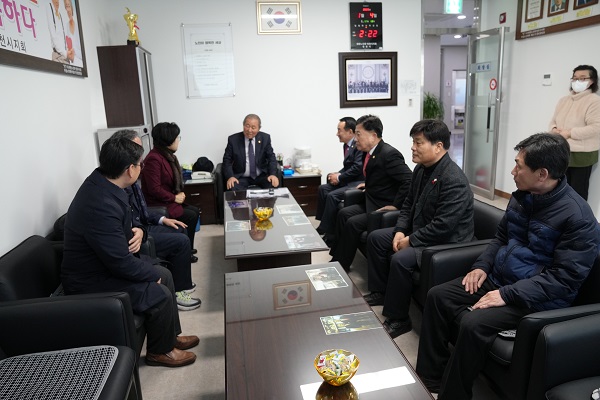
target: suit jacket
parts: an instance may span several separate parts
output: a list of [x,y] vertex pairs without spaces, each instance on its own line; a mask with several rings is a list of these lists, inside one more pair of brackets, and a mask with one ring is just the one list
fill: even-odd
[[165,299],[166,295],[158,282],[160,276],[151,262],[141,259],[128,251],[128,242],[132,236],[132,213],[129,199],[125,191],[107,180],[96,169],[84,182],[78,191],[68,210],[65,226],[64,243],[64,254],[61,272],[61,277],[66,293],[70,294],[115,291],[124,291],[130,295],[134,312],[142,312]]
[[177,219],[183,215],[183,206],[175,202],[175,197],[177,193],[174,193],[174,188],[175,182],[172,169],[166,158],[155,149],[149,152],[144,161],[145,166],[141,173],[140,178],[142,185],[142,190],[148,206],[163,206],[167,208],[169,217]]
[[[228,137],[228,141],[223,158],[223,166],[222,170],[226,180],[232,177],[240,178],[244,174],[246,166],[246,149],[243,132],[239,132]],[[263,174],[272,175],[276,175],[277,169],[277,161],[271,145],[271,139],[269,134],[259,131],[254,140],[255,154],[255,158],[257,170],[257,176]]]
[[402,206],[394,231],[410,235],[410,243],[417,251],[417,258],[420,263],[420,255],[424,247],[443,244],[466,242],[474,240],[473,195],[468,180],[461,169],[456,165],[446,152],[433,171],[420,196],[419,189],[424,167],[420,164],[415,167],[409,193]]
[[403,156],[397,149],[381,140],[373,152],[366,166],[365,191],[366,205],[366,209],[368,213],[372,212],[379,208],[389,205],[395,205],[398,209],[402,205],[409,189],[412,175],[410,168],[406,165]]
[[364,177],[362,173],[363,159],[363,152],[356,148],[356,141],[353,139],[344,158],[343,163],[343,168],[339,170],[340,174],[338,178],[341,185],[346,185],[350,183],[364,180]]

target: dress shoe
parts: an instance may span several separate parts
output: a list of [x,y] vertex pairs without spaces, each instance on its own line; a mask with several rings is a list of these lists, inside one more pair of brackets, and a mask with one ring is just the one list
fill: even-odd
[[175,348],[181,350],[186,350],[194,347],[198,345],[199,343],[199,339],[197,336],[193,335],[191,336],[177,336],[176,339]]
[[385,296],[383,293],[379,292],[371,292],[371,293],[364,296],[365,301],[371,306],[376,306],[385,304],[384,303]]
[[191,257],[191,263],[196,263],[198,261],[198,257],[193,255]]
[[146,353],[146,364],[152,366],[179,367],[187,365],[194,363],[196,359],[196,355],[194,353],[173,348],[170,352],[164,354],[160,354]]
[[397,337],[412,330],[412,323],[410,318],[404,320],[396,320],[386,319],[383,325],[387,333],[393,338]]
[[192,249],[191,252],[191,254],[197,254],[198,250],[196,249]]

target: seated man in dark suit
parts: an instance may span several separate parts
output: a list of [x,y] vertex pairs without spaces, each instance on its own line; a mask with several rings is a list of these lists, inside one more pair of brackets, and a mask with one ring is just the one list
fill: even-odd
[[[124,190],[130,198],[133,215],[133,225],[138,226],[142,225],[154,239],[156,252],[156,256],[170,263],[169,269],[173,277],[178,309],[183,310],[192,310],[201,306],[201,299],[193,298],[189,295],[195,290],[195,285],[192,281],[190,259],[198,259],[191,254],[190,242],[185,229],[187,225],[179,220],[168,218],[148,209],[139,181]],[[113,134],[111,138],[126,138],[142,146],[141,140],[134,130],[120,130]]]
[[141,171],[143,148],[127,138],[110,138],[102,146],[100,153],[100,166],[87,178],[79,189],[68,210],[65,226],[64,241],[64,255],[61,272],[61,276],[65,292],[69,294],[108,292],[125,292],[129,294],[134,312],[144,315],[147,334],[147,345],[146,364],[177,367],[194,363],[196,355],[185,350],[198,345],[198,336],[179,336],[181,330],[172,276],[168,269],[150,262],[137,254],[146,233],[143,226],[135,227],[129,199],[124,189],[135,183]]
[[372,231],[367,240],[368,278],[368,286],[371,291],[365,298],[370,305],[384,305],[383,315],[387,317],[384,326],[387,332],[394,338],[411,330],[412,324],[408,314],[412,290],[412,273],[420,264],[421,253],[424,247],[448,243],[459,243],[473,240],[474,229],[473,212],[473,197],[468,180],[458,165],[451,160],[447,151],[450,146],[450,131],[442,121],[434,120],[424,120],[416,123],[409,132],[413,140],[412,153],[412,161],[417,164],[414,170],[409,192],[402,206],[395,228],[388,228]]
[[227,190],[246,190],[251,184],[264,188],[279,187],[279,180],[276,175],[278,166],[275,155],[272,148],[270,135],[261,131],[261,121],[258,115],[250,114],[243,119],[243,131],[229,136],[223,159],[223,164],[222,168],[226,183]]
[[351,117],[345,117],[340,119],[337,128],[337,135],[341,143],[344,143],[343,148],[344,151],[343,168],[337,172],[327,173],[327,183],[319,186],[318,193],[318,202],[315,218],[321,222],[317,230],[320,234],[334,236],[335,220],[338,210],[338,205],[343,198],[345,191],[356,186],[364,181],[362,170],[363,153],[356,148],[355,133],[356,121]]
[[383,125],[378,117],[371,115],[366,115],[359,118],[357,122],[356,133],[357,148],[365,153],[363,172],[365,176],[365,183],[358,186],[358,188],[364,187],[366,204],[358,204],[345,207],[338,213],[335,231],[335,238],[331,248],[332,261],[337,261],[348,271],[357,251],[361,233],[367,230],[368,213],[380,210],[396,210],[400,208],[408,192],[412,174],[401,153],[382,139]]

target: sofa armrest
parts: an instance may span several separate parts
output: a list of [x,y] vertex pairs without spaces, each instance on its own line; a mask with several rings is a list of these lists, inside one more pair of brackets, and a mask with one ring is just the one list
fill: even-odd
[[537,338],[533,358],[527,398],[543,398],[546,391],[558,385],[575,380],[600,375],[600,348],[597,344],[600,333],[600,313],[548,325],[543,327]]
[[96,294],[74,295],[0,302],[0,346],[7,356],[98,345],[128,346],[137,354],[137,341],[130,299],[126,293],[98,293]]
[[381,223],[381,228],[384,228],[395,227],[399,216],[401,211],[397,210],[395,211],[388,211],[383,213]]
[[344,192],[344,200],[343,202],[345,208],[346,207],[356,204],[364,204],[365,202],[365,194],[363,190],[357,189],[350,189]]
[[446,244],[428,247],[423,250],[422,255],[420,268],[413,276],[416,285],[413,291],[413,297],[419,306],[424,307],[428,291],[432,287],[464,275],[468,272],[475,261],[488,245],[489,240],[483,240],[464,243],[452,244]]
[[167,207],[161,206],[150,206],[147,208],[148,212],[152,212],[161,215],[159,216],[169,217]]
[[[600,304],[585,305],[533,313],[525,316],[521,319],[517,327],[517,332],[510,361],[511,369],[511,376],[529,376],[531,371],[533,356],[537,339],[540,332],[545,326],[565,321],[570,321],[578,318],[596,314],[600,314]],[[528,389],[525,387],[516,389],[518,393],[524,392]],[[493,353],[496,344],[491,347]]]

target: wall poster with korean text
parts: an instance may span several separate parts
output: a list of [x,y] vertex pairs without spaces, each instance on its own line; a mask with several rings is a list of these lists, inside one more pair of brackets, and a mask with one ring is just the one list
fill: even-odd
[[0,63],[15,66],[81,77],[87,77],[87,72],[79,6],[79,0],[0,0]]

